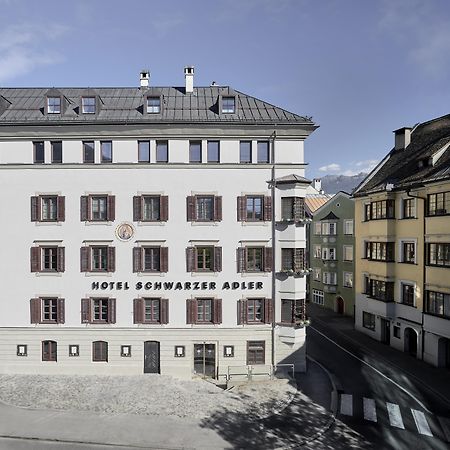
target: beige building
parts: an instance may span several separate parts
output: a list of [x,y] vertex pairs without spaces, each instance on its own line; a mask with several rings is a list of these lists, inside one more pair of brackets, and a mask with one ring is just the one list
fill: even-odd
[[450,367],[450,153],[450,115],[417,125],[413,128],[402,128],[395,131],[395,147],[355,190],[355,253],[356,257],[355,286],[356,291],[355,324],[357,329],[397,349],[407,352],[436,366]]

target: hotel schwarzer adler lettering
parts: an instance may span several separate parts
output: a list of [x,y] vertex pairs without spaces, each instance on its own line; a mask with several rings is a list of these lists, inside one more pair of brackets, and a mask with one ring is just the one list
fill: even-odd
[[126,88],[0,88],[0,141],[1,195],[3,224],[2,293],[0,304],[0,369],[3,373],[82,374],[122,374],[161,373],[182,377],[203,376],[225,380],[230,368],[250,366],[256,371],[286,363],[295,364],[295,370],[305,370],[305,294],[307,277],[304,204],[305,190],[309,183],[304,177],[304,141],[317,127],[309,118],[297,115],[225,86],[195,87],[193,67],[185,67],[183,87],[152,87],[149,71],[141,71],[139,86]]

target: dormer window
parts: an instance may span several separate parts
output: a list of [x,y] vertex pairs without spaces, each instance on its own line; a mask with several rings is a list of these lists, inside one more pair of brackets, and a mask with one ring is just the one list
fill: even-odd
[[47,112],[50,114],[60,114],[61,112],[61,97],[47,97]]
[[147,113],[152,114],[156,114],[161,112],[161,98],[159,97],[147,97]]
[[224,113],[235,113],[236,108],[235,107],[235,97],[223,97],[222,100],[222,108],[221,112]]
[[94,97],[82,97],[82,113],[85,114],[95,114],[96,110],[96,98]]

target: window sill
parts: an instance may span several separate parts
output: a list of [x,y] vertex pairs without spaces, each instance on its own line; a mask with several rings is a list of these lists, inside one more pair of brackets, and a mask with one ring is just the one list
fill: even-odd
[[163,226],[168,222],[166,221],[138,221],[137,224],[139,226]]
[[220,221],[190,221],[191,225],[191,226],[195,227],[196,226],[218,226],[220,223]]
[[240,275],[245,278],[248,277],[265,277],[269,276],[272,272],[273,271],[266,271],[268,272],[262,271],[255,272],[257,271],[253,272],[241,272]]
[[40,276],[47,277],[45,276],[54,277],[62,277],[64,272],[48,271],[43,272],[43,271],[41,272],[35,272],[35,276],[38,277],[42,277]]
[[401,264],[414,265],[419,265],[415,262],[401,261],[397,262]]
[[107,277],[112,277],[114,274],[114,272],[96,271],[90,271],[88,272],[84,272],[86,278],[87,277],[98,277],[102,276]]
[[191,276],[194,277],[201,277],[205,276],[218,277],[220,272],[208,271],[193,271],[195,272],[190,272]]
[[145,271],[141,271],[143,272],[138,272],[135,274],[139,277],[149,277],[147,276],[154,277],[165,277],[167,272],[163,272]]
[[35,226],[62,226],[64,222],[60,221],[35,221]]
[[89,221],[81,221],[87,226],[97,226],[101,225],[112,226],[114,222],[110,221],[102,221],[98,220],[98,221],[91,220]]

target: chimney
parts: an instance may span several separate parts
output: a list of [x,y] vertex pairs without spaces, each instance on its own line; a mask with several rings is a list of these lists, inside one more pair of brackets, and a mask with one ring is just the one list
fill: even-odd
[[313,181],[313,188],[317,190],[319,192],[321,192],[321,179],[319,178],[314,178]]
[[143,88],[147,88],[149,85],[150,73],[147,69],[143,69],[140,73],[140,86]]
[[412,128],[407,127],[403,127],[394,131],[395,135],[395,150],[403,150],[410,144],[411,138],[411,132]]
[[188,93],[193,93],[194,70],[194,66],[187,66],[184,68],[185,80],[185,92]]

